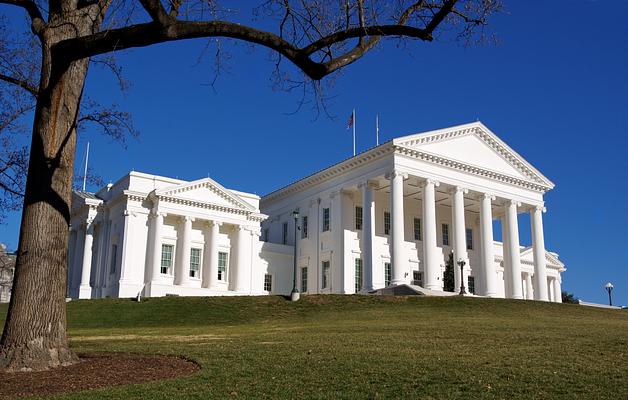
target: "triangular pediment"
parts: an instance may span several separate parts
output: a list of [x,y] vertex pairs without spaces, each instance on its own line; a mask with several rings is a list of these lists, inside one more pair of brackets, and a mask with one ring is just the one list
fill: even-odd
[[475,122],[469,124],[406,136],[394,140],[395,145],[405,147],[422,152],[435,155],[466,164],[538,184],[551,188],[555,185],[480,122]]
[[[546,250],[545,255],[547,265],[557,267],[563,269],[565,264],[559,259],[557,254]],[[527,261],[533,263],[533,249],[532,245],[522,249],[520,253],[520,257],[522,261]]]
[[191,182],[188,182],[156,191],[155,194],[159,196],[174,197],[179,199],[195,201],[221,206],[246,210],[255,211],[254,207],[240,197],[210,178],[205,178]]

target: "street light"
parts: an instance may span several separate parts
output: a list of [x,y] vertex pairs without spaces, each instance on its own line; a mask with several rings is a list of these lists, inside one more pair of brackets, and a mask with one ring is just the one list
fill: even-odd
[[467,294],[465,290],[464,281],[464,267],[465,263],[464,259],[460,258],[459,258],[457,262],[457,263],[460,267],[460,281],[461,283],[459,295],[463,295]]
[[293,265],[294,269],[293,274],[293,288],[291,294],[291,301],[298,301],[300,297],[299,291],[297,287],[297,234],[299,213],[296,209],[292,213],[294,220],[294,242]]
[[605,286],[606,289],[608,293],[609,301],[609,306],[612,306],[612,300],[611,293],[613,289],[613,284],[610,282],[608,282]]

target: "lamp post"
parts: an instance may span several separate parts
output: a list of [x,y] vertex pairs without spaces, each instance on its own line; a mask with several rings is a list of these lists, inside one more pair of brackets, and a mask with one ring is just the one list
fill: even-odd
[[460,281],[461,283],[459,295],[463,295],[467,294],[465,290],[464,281],[464,267],[465,263],[464,259],[460,258],[457,261],[457,263],[460,267]]
[[297,235],[299,212],[296,210],[291,213],[294,219],[294,242],[293,265],[293,288],[291,294],[291,301],[298,301],[300,297],[299,291],[297,287]]
[[612,306],[612,298],[611,293],[613,289],[613,284],[610,282],[608,282],[605,286],[606,291],[607,289],[609,301],[609,306]]

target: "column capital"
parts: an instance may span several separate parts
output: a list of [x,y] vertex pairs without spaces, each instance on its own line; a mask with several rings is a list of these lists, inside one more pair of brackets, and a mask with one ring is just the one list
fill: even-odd
[[458,193],[461,192],[464,194],[468,194],[469,190],[467,188],[459,186],[454,186],[450,188],[449,193],[452,194]]
[[421,187],[425,187],[431,184],[432,185],[435,187],[439,187],[440,186],[440,182],[434,179],[428,178],[425,179],[419,182],[419,186]]
[[320,198],[315,198],[310,200],[309,205],[310,207],[314,207],[320,204],[321,200]]
[[542,205],[532,205],[531,204],[530,209],[531,212],[540,211],[544,213],[547,211],[546,207]]
[[149,217],[153,218],[158,217],[162,217],[162,218],[166,217],[167,214],[166,213],[154,208],[149,213]]
[[480,193],[477,197],[478,200],[481,200],[488,199],[492,201],[496,200],[496,196],[493,195],[489,193]]
[[397,170],[393,170],[391,171],[385,175],[386,179],[390,179],[389,180],[396,178],[395,177],[401,176],[403,179],[407,179],[408,178],[408,174],[404,172]]
[[510,199],[506,199],[504,203],[507,206],[511,206],[513,205],[518,208],[519,207],[521,207],[522,203],[518,201]]
[[209,227],[217,226],[219,227],[223,225],[223,223],[219,221],[211,220],[207,220],[205,223],[206,226]]
[[189,216],[185,215],[187,216],[180,216],[179,219],[182,222],[194,222],[196,218]]
[[367,180],[358,184],[358,188],[361,189],[368,187],[375,189],[379,188],[379,183],[375,181],[371,180]]

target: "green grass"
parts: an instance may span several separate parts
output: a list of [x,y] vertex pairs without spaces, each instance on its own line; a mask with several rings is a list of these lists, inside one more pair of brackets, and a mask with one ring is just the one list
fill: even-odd
[[[628,399],[628,312],[570,305],[494,299],[342,296],[307,296],[295,304],[278,297],[207,298],[172,298],[148,299],[139,304],[128,300],[74,301],[68,304],[69,331],[73,349],[80,352],[103,351],[177,354],[196,360],[203,367],[199,373],[181,379],[71,394],[59,398],[116,399],[304,398],[545,399]],[[6,313],[5,306],[0,309],[0,316]]]

